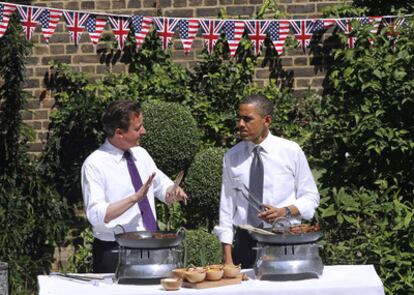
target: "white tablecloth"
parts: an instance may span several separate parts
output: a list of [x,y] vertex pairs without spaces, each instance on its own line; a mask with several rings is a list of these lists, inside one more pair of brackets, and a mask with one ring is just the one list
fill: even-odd
[[[314,295],[318,294],[329,295],[353,295],[357,294],[372,295],[384,295],[383,285],[374,268],[372,265],[339,265],[337,266],[325,266],[322,276],[318,279],[311,279],[296,281],[272,282],[274,281],[262,281],[251,279],[247,281],[243,281],[240,285],[235,285],[206,289],[192,289],[182,288],[171,293],[175,294],[226,294],[243,295],[260,294],[267,295],[271,294],[284,295]],[[143,295],[164,294],[168,293],[159,285],[124,285],[101,283],[94,285],[87,283],[81,283],[54,276],[38,275],[39,295],[90,295],[94,294],[103,295]],[[249,276],[253,273],[249,271]]]

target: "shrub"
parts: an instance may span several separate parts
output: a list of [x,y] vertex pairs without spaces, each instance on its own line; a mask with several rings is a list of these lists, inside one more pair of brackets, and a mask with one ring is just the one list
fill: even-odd
[[209,148],[199,152],[195,157],[193,162],[190,167],[184,185],[185,189],[190,192],[189,201],[185,208],[187,223],[189,227],[194,228],[201,226],[207,227],[210,232],[218,220],[218,216],[221,184],[222,176],[222,163],[225,150],[221,148]]
[[195,266],[204,266],[208,264],[217,264],[222,262],[222,249],[221,244],[217,237],[214,234],[210,233],[204,228],[202,228],[195,230],[186,230],[186,236],[183,243],[185,253],[184,260],[184,266],[194,265]]
[[159,168],[168,175],[172,176],[176,174],[181,170],[186,170],[189,166],[200,145],[200,134],[197,128],[196,122],[187,108],[176,103],[158,102],[147,102],[143,104],[144,125],[146,132],[141,141],[143,147],[147,149]]

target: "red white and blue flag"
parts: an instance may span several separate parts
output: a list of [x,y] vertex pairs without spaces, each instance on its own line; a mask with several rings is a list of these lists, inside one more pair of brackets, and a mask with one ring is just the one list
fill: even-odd
[[289,21],[270,21],[270,23],[267,29],[267,32],[278,54],[280,55],[282,54],[284,50],[284,46],[287,36],[289,32]]
[[406,19],[403,17],[399,17],[391,16],[389,17],[383,17],[382,20],[382,27],[386,28],[388,30],[387,34],[390,36],[395,36],[399,35],[399,31],[408,24]]
[[133,15],[131,18],[131,25],[134,31],[135,38],[137,47],[141,47],[144,41],[144,40],[148,33],[152,25],[152,18],[141,15]]
[[309,45],[313,37],[315,25],[315,21],[313,20],[291,20],[290,23],[293,33],[295,37],[298,42],[300,48],[302,48],[303,52],[305,52],[307,47],[309,47]]
[[43,8],[39,8],[28,6],[22,6],[18,5],[17,7],[19,19],[25,34],[26,40],[30,40],[35,29],[38,24],[38,20],[43,10]]
[[16,8],[16,6],[11,4],[1,3],[0,4],[0,38],[4,36],[4,35],[7,30],[8,25],[11,14],[12,15]]
[[180,20],[181,19],[173,18],[169,18],[157,17],[153,19],[156,26],[156,31],[162,42],[163,49],[166,50],[169,46],[172,41],[173,35],[174,37],[174,32]]
[[38,20],[41,25],[42,32],[44,37],[44,41],[49,44],[49,39],[53,34],[61,17],[63,12],[59,10],[44,8]]
[[98,44],[103,31],[106,25],[107,21],[106,17],[98,15],[92,14],[87,18],[85,25],[85,28],[88,33],[93,44],[93,45],[97,45]]
[[266,31],[270,22],[269,20],[263,21],[255,20],[253,21],[246,21],[245,23],[248,34],[256,54],[257,55],[259,55],[264,42],[267,37]]
[[245,23],[242,21],[235,21],[229,20],[224,22],[223,29],[224,33],[227,40],[230,51],[230,56],[233,58],[236,52],[241,39],[244,32]]
[[336,25],[336,20],[334,19],[317,19],[313,21],[313,27],[312,29],[313,33],[323,32],[324,31]]
[[353,19],[354,18],[347,18],[345,19],[337,19],[336,21],[339,28],[344,33],[348,40],[348,46],[349,48],[353,48],[355,44],[356,38],[350,34],[353,28],[351,23]]
[[224,23],[224,20],[219,20],[209,19],[207,20],[199,20],[199,23],[202,30],[202,36],[204,40],[205,45],[209,54],[212,52],[217,42],[220,37],[221,31],[221,29]]
[[111,26],[113,32],[117,40],[118,44],[118,49],[122,49],[124,48],[126,39],[129,34],[130,30],[130,18],[128,17],[120,17],[110,16],[109,18],[109,22]]
[[190,52],[192,45],[196,35],[199,28],[199,24],[198,20],[190,19],[181,19],[179,22],[178,26],[179,32],[179,36],[183,45],[183,49],[186,54]]
[[79,43],[81,35],[85,27],[85,24],[88,17],[89,17],[89,13],[83,13],[72,11],[66,11],[66,10],[63,12],[66,24],[67,29],[69,30],[71,39],[75,46]]
[[[372,16],[368,17],[362,17],[358,18],[359,21],[363,26],[367,25],[371,25],[370,33],[375,34],[377,34],[378,31],[382,20],[382,17],[380,16]],[[372,38],[369,38],[369,42],[372,44],[373,42]]]

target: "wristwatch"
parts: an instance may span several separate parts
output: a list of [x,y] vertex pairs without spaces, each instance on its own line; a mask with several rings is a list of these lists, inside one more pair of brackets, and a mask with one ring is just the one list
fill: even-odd
[[288,207],[284,207],[285,211],[285,217],[287,218],[291,218],[292,217],[292,213],[290,209]]

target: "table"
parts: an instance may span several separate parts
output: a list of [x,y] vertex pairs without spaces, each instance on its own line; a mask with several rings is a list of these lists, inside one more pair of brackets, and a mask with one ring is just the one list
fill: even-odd
[[[260,294],[267,295],[271,294],[284,295],[315,295],[319,294],[328,295],[352,295],[356,294],[373,295],[384,295],[383,285],[373,266],[371,265],[337,265],[335,266],[325,266],[322,276],[318,279],[311,279],[296,281],[272,282],[274,281],[263,281],[252,279],[243,282],[239,285],[234,285],[208,289],[199,289],[201,290],[183,288],[171,294],[195,294],[199,295],[210,294],[243,295]],[[38,275],[39,295],[89,295],[93,294],[106,295],[138,295],[168,294],[172,293],[164,290],[161,285],[123,285],[103,283],[94,284],[77,282],[54,276]],[[249,277],[254,277],[253,270],[246,270]]]

